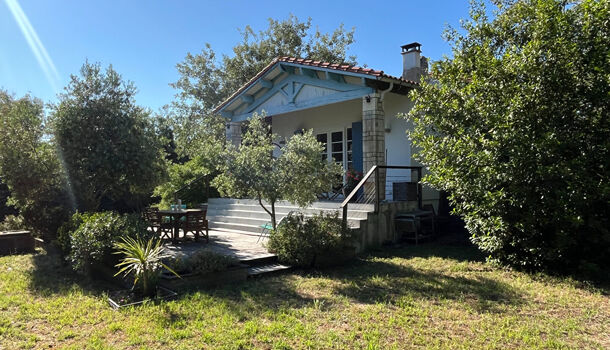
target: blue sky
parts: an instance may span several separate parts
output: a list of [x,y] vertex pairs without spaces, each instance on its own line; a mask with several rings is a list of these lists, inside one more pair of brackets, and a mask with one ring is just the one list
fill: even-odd
[[[207,41],[218,54],[231,54],[231,47],[240,40],[239,29],[249,24],[257,31],[266,28],[268,18],[285,19],[292,13],[302,20],[311,17],[314,25],[325,31],[332,31],[343,22],[346,28],[356,27],[355,42],[350,53],[357,55],[358,62],[394,75],[400,75],[402,63],[399,46],[414,41],[422,43],[423,54],[434,60],[450,53],[450,49],[441,36],[446,23],[459,27],[459,19],[468,17],[468,0],[337,1],[152,1],[132,1],[0,0],[0,87],[20,96],[28,92],[46,102],[56,102],[56,94],[68,83],[70,74],[76,74],[85,60],[112,65],[126,79],[133,81],[138,88],[137,103],[155,110],[172,101],[175,91],[168,84],[177,80],[175,65],[183,59],[187,52],[198,53]],[[27,28],[27,21],[37,34],[39,41],[30,33],[30,40],[38,50],[39,60],[13,15],[16,3],[28,19],[21,24]]]

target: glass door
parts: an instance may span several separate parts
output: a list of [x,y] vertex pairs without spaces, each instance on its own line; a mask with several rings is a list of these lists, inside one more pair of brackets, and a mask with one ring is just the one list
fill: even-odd
[[337,131],[331,133],[331,159],[340,164],[344,167],[344,148],[343,131]]

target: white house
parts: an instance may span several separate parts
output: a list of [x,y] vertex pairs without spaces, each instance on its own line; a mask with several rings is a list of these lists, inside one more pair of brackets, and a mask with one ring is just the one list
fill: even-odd
[[[227,120],[227,138],[236,145],[241,144],[242,124],[255,113],[265,113],[270,120],[273,133],[280,136],[280,140],[275,140],[280,144],[303,129],[312,129],[318,140],[327,145],[324,158],[341,163],[346,170],[351,168],[365,173],[375,165],[412,166],[420,165],[412,158],[412,145],[406,134],[409,124],[405,119],[397,118],[397,114],[408,112],[412,105],[407,93],[418,86],[420,78],[427,71],[427,59],[421,55],[421,46],[418,42],[402,46],[403,73],[401,77],[390,76],[380,70],[290,57],[281,57],[274,60],[247,83],[215,109]],[[380,189],[382,199],[389,203],[397,199],[397,193],[393,192],[397,184],[417,180],[412,177],[411,171],[389,169],[383,173],[384,189]],[[423,191],[423,203],[438,205],[438,192],[429,189]]]

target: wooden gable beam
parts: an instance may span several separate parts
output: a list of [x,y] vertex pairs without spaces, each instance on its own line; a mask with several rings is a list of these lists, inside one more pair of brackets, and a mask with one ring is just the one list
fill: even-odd
[[251,95],[243,95],[242,94],[241,99],[244,103],[252,103],[254,101],[254,97]]
[[261,79],[260,83],[263,88],[271,89],[273,86],[274,85],[272,81],[270,80]]

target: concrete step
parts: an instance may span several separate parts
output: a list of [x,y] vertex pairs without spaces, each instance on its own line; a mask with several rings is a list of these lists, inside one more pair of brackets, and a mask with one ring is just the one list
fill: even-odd
[[283,272],[293,268],[290,266],[274,263],[265,265],[255,266],[248,268],[248,277],[258,277],[264,275],[275,273]]
[[266,265],[277,263],[277,256],[274,254],[270,253],[267,255],[259,256],[252,258],[244,259],[240,260],[240,263],[247,265],[251,267]]
[[[268,215],[262,218],[254,217],[244,217],[232,215],[232,212],[227,212],[228,215],[216,215],[208,216],[207,218],[209,222],[220,222],[225,223],[244,224],[255,225],[260,226],[269,223],[271,219]],[[351,227],[359,227],[361,222],[365,219],[362,219],[348,217],[348,225]],[[280,221],[285,216],[280,215],[276,216],[276,220]],[[306,215],[306,217],[310,217],[313,215]]]
[[[262,210],[257,200],[249,199],[216,198],[210,198],[208,202],[208,208],[212,207],[231,206],[251,206]],[[307,209],[330,210],[341,210],[341,202],[329,201],[316,201],[307,207]],[[374,204],[349,203],[349,210],[355,210],[374,211]],[[295,210],[304,209],[287,201],[278,201],[276,204],[276,210],[281,209]],[[267,206],[268,206],[268,203],[262,202]]]
[[[249,217],[258,218],[269,217],[269,214],[261,208],[253,208],[249,206],[230,206],[232,207],[223,206],[221,207],[208,207],[207,216],[229,216],[229,214],[235,214],[241,217]],[[342,217],[342,211],[327,209],[321,210],[317,208],[312,208],[289,210],[278,210],[276,207],[276,216],[287,216],[291,211],[296,212],[301,212],[307,216],[318,215],[321,211],[327,214],[338,213],[339,217]],[[367,213],[372,211],[357,210],[353,210],[349,207],[348,214],[349,217],[366,217]]]
[[213,221],[209,220],[209,225],[210,229],[216,230],[227,231],[227,230],[234,231],[242,231],[250,233],[258,234],[260,235],[262,229],[261,229],[260,225],[242,224],[232,223]]

